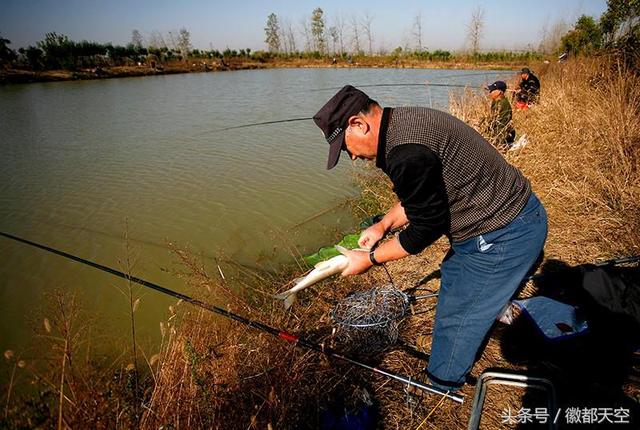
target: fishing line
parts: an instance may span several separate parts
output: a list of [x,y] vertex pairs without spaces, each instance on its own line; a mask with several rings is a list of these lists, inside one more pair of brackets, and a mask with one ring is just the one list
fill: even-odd
[[450,393],[428,384],[413,380],[409,377],[391,372],[382,368],[371,366],[345,355],[341,354],[329,347],[314,342],[282,330],[277,329],[254,320],[246,318],[234,313],[156,284],[80,257],[25,239],[0,231],[0,235],[8,238],[92,267],[165,294],[192,304],[238,322],[242,324],[271,334],[293,345],[323,353],[329,357],[341,360],[380,375],[415,387],[427,392],[445,396],[449,399],[462,404],[465,397]]
[[[464,88],[469,87],[469,85],[457,84],[435,83],[388,83],[384,84],[373,84],[353,85],[358,88],[383,87],[413,87],[417,86],[422,87],[426,86],[447,87],[455,87]],[[343,87],[328,87],[330,88],[311,89],[312,92],[332,90],[338,90]]]
[[441,76],[437,76],[438,79],[442,79],[462,77],[473,76],[499,75],[515,74],[519,71],[488,71],[486,72],[478,72],[462,73],[446,75]]
[[[371,84],[361,84],[363,85],[353,84],[353,86],[357,88],[366,87],[391,87],[414,86],[430,86],[453,87],[463,87],[461,88],[469,87],[469,85],[440,83],[432,83],[428,81],[420,83],[393,83]],[[499,76],[507,73],[497,71],[495,72],[489,72],[458,74],[439,76],[433,77],[438,80],[459,77],[494,75]],[[343,88],[341,87],[327,87],[308,90],[313,92],[317,91],[336,90]]]

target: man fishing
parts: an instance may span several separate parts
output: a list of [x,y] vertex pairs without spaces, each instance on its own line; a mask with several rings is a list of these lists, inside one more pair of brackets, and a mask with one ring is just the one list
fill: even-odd
[[[513,295],[542,250],[547,234],[546,210],[532,191],[528,180],[502,157],[480,134],[460,120],[444,112],[422,107],[383,108],[360,90],[348,85],[336,93],[313,118],[330,146],[327,169],[335,167],[343,149],[353,159],[371,160],[390,177],[399,201],[380,221],[362,232],[358,245],[371,251],[344,251],[349,260],[343,276],[362,274],[374,266],[421,252],[441,236],[446,235],[452,245],[441,266],[441,284],[433,331],[431,355],[427,371],[431,383],[441,389],[455,391],[462,386],[483,341],[501,310]],[[393,239],[380,243],[387,231],[407,226]]]
[[508,87],[504,81],[497,81],[486,87],[489,92],[489,96],[492,100],[489,117],[484,120],[484,123],[491,142],[498,147],[510,147],[514,142],[516,133],[512,123],[512,111],[511,106],[508,100],[505,96]]
[[531,72],[529,68],[526,67],[521,70],[520,77],[521,79],[515,91],[517,101],[528,105],[536,102],[539,96],[540,88],[540,80]]

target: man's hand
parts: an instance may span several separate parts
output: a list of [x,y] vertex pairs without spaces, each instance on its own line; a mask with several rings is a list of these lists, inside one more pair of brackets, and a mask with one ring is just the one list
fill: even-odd
[[368,251],[364,250],[355,250],[339,249],[340,252],[348,258],[349,262],[348,267],[340,274],[343,276],[347,276],[356,275],[364,273],[369,270],[373,266],[369,258]]
[[358,245],[362,248],[366,249],[370,249],[384,237],[386,231],[380,222],[371,226],[362,232],[358,241]]

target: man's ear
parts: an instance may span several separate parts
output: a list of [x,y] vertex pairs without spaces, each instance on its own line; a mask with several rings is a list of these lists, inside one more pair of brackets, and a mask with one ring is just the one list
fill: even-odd
[[361,125],[362,119],[357,115],[352,115],[348,120],[348,126],[353,127],[357,127]]
[[363,134],[366,134],[369,130],[369,124],[365,121],[363,117],[359,115],[354,115],[349,118],[348,123],[349,127],[359,127],[362,131]]

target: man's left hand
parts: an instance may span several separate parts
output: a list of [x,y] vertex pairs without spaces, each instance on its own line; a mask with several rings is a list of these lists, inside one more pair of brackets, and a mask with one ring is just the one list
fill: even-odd
[[372,266],[369,256],[368,251],[364,250],[347,250],[345,249],[340,252],[349,259],[349,263],[347,267],[341,274],[343,276],[348,276],[361,274],[367,272]]

